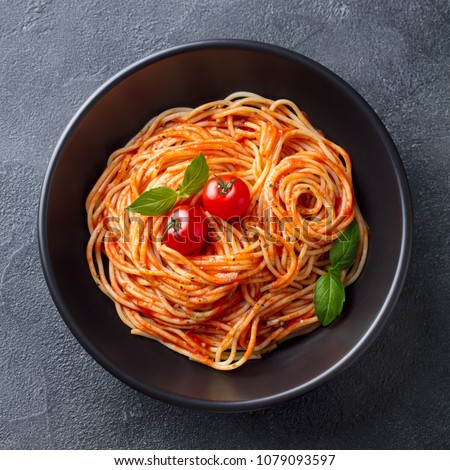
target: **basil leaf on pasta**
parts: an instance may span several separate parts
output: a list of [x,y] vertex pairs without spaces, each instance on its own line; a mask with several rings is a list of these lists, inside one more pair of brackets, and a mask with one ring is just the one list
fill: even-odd
[[345,294],[344,285],[336,274],[332,272],[328,272],[320,277],[315,285],[313,302],[315,307],[315,313],[322,325],[326,326],[332,323],[341,312],[345,298]]
[[354,263],[360,240],[359,230],[356,221],[352,221],[346,229],[334,243],[330,253],[330,262],[334,269],[335,268],[341,270],[349,268]]
[[177,200],[177,192],[170,188],[164,187],[158,187],[149,190],[141,194],[131,205],[126,208],[127,211],[138,213],[145,216],[159,216],[164,214],[173,208]]
[[199,153],[190,163],[186,169],[179,192],[180,197],[186,197],[198,193],[203,187],[207,181],[209,176],[209,168],[203,153]]

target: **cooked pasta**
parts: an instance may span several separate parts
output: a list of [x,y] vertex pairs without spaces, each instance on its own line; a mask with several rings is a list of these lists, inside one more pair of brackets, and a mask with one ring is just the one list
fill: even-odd
[[[329,264],[329,253],[334,241],[354,219],[357,223],[360,236],[356,259],[351,268],[342,271],[341,279],[346,287],[357,279],[365,262],[368,243],[367,228],[356,203],[353,189],[350,157],[344,149],[329,140],[309,122],[305,114],[292,102],[286,99],[272,100],[247,92],[236,92],[224,99],[207,103],[195,108],[172,108],[154,117],[126,146],[115,151],[109,158],[105,169],[88,196],[86,204],[90,237],[87,247],[87,258],[92,275],[102,292],[111,298],[122,321],[131,329],[131,333],[156,340],[180,354],[219,370],[231,370],[273,349],[286,338],[311,332],[319,325],[313,304],[314,286]],[[165,216],[145,216],[124,210],[145,191],[158,187],[179,188],[188,164],[200,153],[204,153],[211,175],[232,176],[244,180],[250,191],[250,202],[245,215],[227,220],[208,214],[210,234],[200,253],[184,255],[166,245],[162,240],[167,221]],[[184,199],[178,198],[177,205],[202,206],[201,191]]]

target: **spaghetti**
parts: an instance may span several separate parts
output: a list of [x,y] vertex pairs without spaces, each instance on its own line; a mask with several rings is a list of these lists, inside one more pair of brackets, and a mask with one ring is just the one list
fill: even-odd
[[[101,290],[113,300],[121,320],[131,328],[131,333],[156,340],[191,359],[220,370],[231,370],[273,349],[284,339],[313,331],[319,324],[314,309],[313,299],[315,282],[326,271],[333,242],[354,219],[358,224],[360,240],[355,263],[340,275],[345,286],[357,280],[365,262],[368,242],[367,228],[355,201],[352,183],[350,158],[346,151],[317,131],[293,102],[283,99],[274,101],[248,92],[237,92],[224,99],[211,102],[195,108],[174,108],[157,115],[124,147],[116,151],[109,157],[106,168],[87,198],[88,225],[91,235],[87,247],[87,258],[92,275]],[[200,151],[205,155],[211,173],[239,177],[249,185],[251,199],[247,213],[238,220],[226,221],[218,217],[209,216],[209,229],[215,233],[199,255],[182,255],[161,242],[165,216],[147,217],[126,212],[125,208],[146,190],[163,186],[177,190],[188,164]],[[201,204],[201,192],[182,201],[192,206]]]

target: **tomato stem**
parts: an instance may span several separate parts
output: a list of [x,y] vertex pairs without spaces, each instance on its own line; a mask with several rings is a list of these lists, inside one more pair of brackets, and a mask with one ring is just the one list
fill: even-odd
[[219,189],[218,194],[223,195],[227,194],[230,190],[233,184],[236,180],[237,179],[236,177],[227,182],[225,182],[222,178],[215,174],[213,174],[217,179],[219,181],[218,185]]
[[181,226],[181,225],[180,221],[176,218],[172,216],[167,224],[167,225],[165,229],[161,238],[161,240],[163,240],[167,234],[170,229],[173,228],[177,231],[180,230]]

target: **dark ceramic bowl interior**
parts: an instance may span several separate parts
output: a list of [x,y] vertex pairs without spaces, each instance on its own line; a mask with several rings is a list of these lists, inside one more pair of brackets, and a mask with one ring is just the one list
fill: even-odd
[[[68,125],[54,152],[42,190],[39,218],[39,234],[42,263],[51,294],[65,322],[81,344],[104,368],[132,387],[150,396],[182,406],[219,411],[239,411],[266,407],[302,394],[325,382],[352,363],[376,337],[396,302],[405,277],[411,245],[411,203],[405,174],[393,142],[379,119],[365,101],[345,82],[328,70],[310,59],[278,47],[243,41],[210,41],[174,48],[148,57],[123,70],[91,96]],[[294,101],[327,136],[348,150],[352,158],[357,199],[370,231],[369,253],[366,265],[358,281],[348,289],[343,315],[332,326],[284,343],[260,360],[251,361],[234,372],[220,372],[191,361],[155,342],[131,335],[116,313],[112,302],[100,292],[91,278],[85,258],[85,248],[88,238],[84,204],[88,192],[101,173],[111,152],[123,145],[154,115],[174,106],[194,106],[223,97],[237,90],[251,91],[270,98],[288,98]]]

